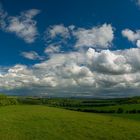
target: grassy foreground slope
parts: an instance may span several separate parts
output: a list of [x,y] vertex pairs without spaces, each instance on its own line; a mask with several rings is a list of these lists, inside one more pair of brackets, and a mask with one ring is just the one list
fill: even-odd
[[140,139],[140,122],[132,120],[100,114],[88,113],[71,111],[67,110],[50,107],[43,106],[39,105],[15,105],[17,106],[12,106],[0,107],[0,140],[136,140]]

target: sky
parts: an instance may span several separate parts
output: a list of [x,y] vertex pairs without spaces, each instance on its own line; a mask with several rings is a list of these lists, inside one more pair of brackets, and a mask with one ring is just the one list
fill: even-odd
[[95,97],[108,98],[117,97],[140,96],[140,19],[140,0],[69,0],[19,0],[0,0],[0,92],[12,95],[52,96],[61,97]]

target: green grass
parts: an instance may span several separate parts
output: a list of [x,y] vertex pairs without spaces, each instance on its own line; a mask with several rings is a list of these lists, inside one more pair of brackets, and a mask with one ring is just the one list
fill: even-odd
[[88,113],[72,111],[57,108],[35,105],[15,105],[17,106],[12,106],[0,107],[0,140],[140,140],[140,122],[138,121],[131,120],[118,117],[110,116],[105,115],[101,114]]
[[126,111],[135,110],[133,109],[140,110],[140,104],[124,104],[120,105],[108,106],[102,106],[96,107],[92,106],[86,107],[87,106],[79,107],[68,107],[74,109],[80,108],[78,109],[85,109],[89,110],[87,109],[93,110],[91,109],[96,110],[101,110],[105,111],[103,110],[107,111],[112,110],[116,110],[117,112],[118,108],[122,108],[124,111],[124,112],[120,114],[116,113],[111,113],[107,114],[109,113],[105,114],[111,116],[120,117],[126,119],[130,119],[138,121],[140,121],[140,113],[138,113],[134,114],[136,113],[132,114],[126,113]]
[[120,117],[126,119],[131,119],[136,121],[140,121],[140,114],[109,114],[109,115],[117,117]]

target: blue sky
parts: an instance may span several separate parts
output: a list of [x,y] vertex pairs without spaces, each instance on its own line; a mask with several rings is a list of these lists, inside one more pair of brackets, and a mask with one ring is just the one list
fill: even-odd
[[[120,0],[116,0],[112,2],[112,0],[107,0],[101,1],[91,0],[85,1],[87,0],[77,1],[70,1],[60,0],[59,2],[55,0],[49,0],[45,1],[45,0],[34,2],[33,0],[25,1],[12,0],[12,1],[5,0],[1,1],[2,6],[3,4],[3,9],[7,11],[10,16],[14,16],[19,15],[20,12],[31,9],[38,9],[42,12],[34,18],[38,21],[37,24],[40,35],[34,43],[28,44],[21,39],[17,38],[15,35],[8,33],[0,32],[0,36],[1,44],[0,53],[1,58],[0,63],[2,65],[13,65],[16,63],[20,63],[24,64],[25,63],[29,64],[34,62],[30,61],[30,62],[19,55],[20,52],[25,51],[35,50],[42,54],[43,50],[45,47],[43,38],[43,34],[47,27],[51,25],[59,24],[63,24],[67,26],[72,25],[72,24],[77,26],[86,28],[98,25],[105,23],[110,23],[116,30],[116,37],[114,41],[116,46],[114,47],[123,48],[131,47],[126,40],[127,39],[122,38],[121,34],[121,30],[128,27],[134,29],[139,29],[139,18],[140,20],[139,8],[136,4],[131,1],[127,0],[122,1]],[[8,54],[8,59],[7,57]]]
[[[36,0],[19,0],[0,0],[0,41],[0,90],[10,94],[26,94],[24,93],[38,94],[60,96],[104,96],[108,97],[125,96],[133,96],[138,95],[140,80],[140,72],[139,68],[140,62],[139,58],[140,54],[140,4],[139,0],[103,0],[59,0]],[[124,91],[132,91],[125,94]]]

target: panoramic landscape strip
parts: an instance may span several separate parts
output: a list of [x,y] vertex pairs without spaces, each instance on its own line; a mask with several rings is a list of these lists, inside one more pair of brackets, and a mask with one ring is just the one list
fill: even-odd
[[140,0],[0,0],[0,140],[140,140]]

